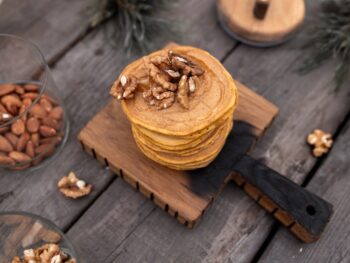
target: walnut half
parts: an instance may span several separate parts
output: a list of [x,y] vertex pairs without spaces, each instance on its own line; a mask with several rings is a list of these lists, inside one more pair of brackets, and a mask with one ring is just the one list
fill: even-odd
[[319,129],[315,129],[313,132],[308,135],[307,140],[308,144],[314,147],[312,152],[315,157],[320,157],[328,152],[329,150],[332,146],[333,142],[332,137],[330,133],[327,133]]
[[58,187],[61,192],[62,193],[67,197],[74,199],[76,199],[90,194],[92,190],[92,185],[88,184],[84,181],[77,178],[74,172],[70,172],[68,176],[63,177],[58,183]]

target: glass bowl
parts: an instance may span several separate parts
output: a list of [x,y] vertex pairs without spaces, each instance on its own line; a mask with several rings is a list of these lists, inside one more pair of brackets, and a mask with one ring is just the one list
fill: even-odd
[[23,212],[0,212],[0,263],[10,263],[14,257],[18,256],[22,258],[24,250],[37,248],[45,244],[52,243],[58,244],[63,252],[73,258],[75,258],[77,263],[78,263],[77,255],[71,243],[58,227],[48,220],[34,214]]
[[39,48],[33,43],[17,36],[4,34],[0,34],[0,84],[0,168],[6,168],[18,170],[23,170],[36,166],[55,154],[62,148],[66,141],[68,136],[69,126],[68,117],[47,63]]

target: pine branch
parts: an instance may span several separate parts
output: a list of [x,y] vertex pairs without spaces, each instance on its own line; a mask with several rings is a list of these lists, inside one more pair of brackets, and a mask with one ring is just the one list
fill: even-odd
[[349,71],[350,67],[350,0],[328,0],[323,3],[321,13],[318,18],[318,20],[308,34],[308,38],[301,48],[309,50],[309,54],[303,62],[299,69],[299,73],[307,73],[317,68],[330,59],[336,59],[338,62],[334,75],[334,81],[336,86],[336,90],[340,88],[345,79],[345,77]]
[[161,38],[166,39],[170,39],[177,35],[172,22],[160,17],[160,14],[170,9],[175,1],[161,0],[94,0],[94,5],[96,12],[91,21],[91,26],[94,28],[102,24],[108,20],[112,20],[112,26],[104,26],[105,35],[113,47],[118,47],[122,46],[129,54],[133,51],[141,51],[143,54],[157,47],[155,42],[159,43]]

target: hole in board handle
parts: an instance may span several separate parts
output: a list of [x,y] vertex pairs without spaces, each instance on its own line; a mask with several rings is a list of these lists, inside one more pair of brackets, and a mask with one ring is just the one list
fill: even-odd
[[309,204],[306,208],[306,212],[311,216],[315,215],[316,214],[316,210],[314,206],[310,205]]

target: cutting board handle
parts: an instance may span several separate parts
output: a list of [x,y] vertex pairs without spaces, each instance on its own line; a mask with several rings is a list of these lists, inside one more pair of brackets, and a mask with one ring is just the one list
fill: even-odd
[[315,242],[320,236],[330,219],[333,209],[331,204],[314,194],[273,170],[269,168],[247,155],[246,155],[235,164],[231,177],[242,189],[262,206],[301,240],[307,243]]

